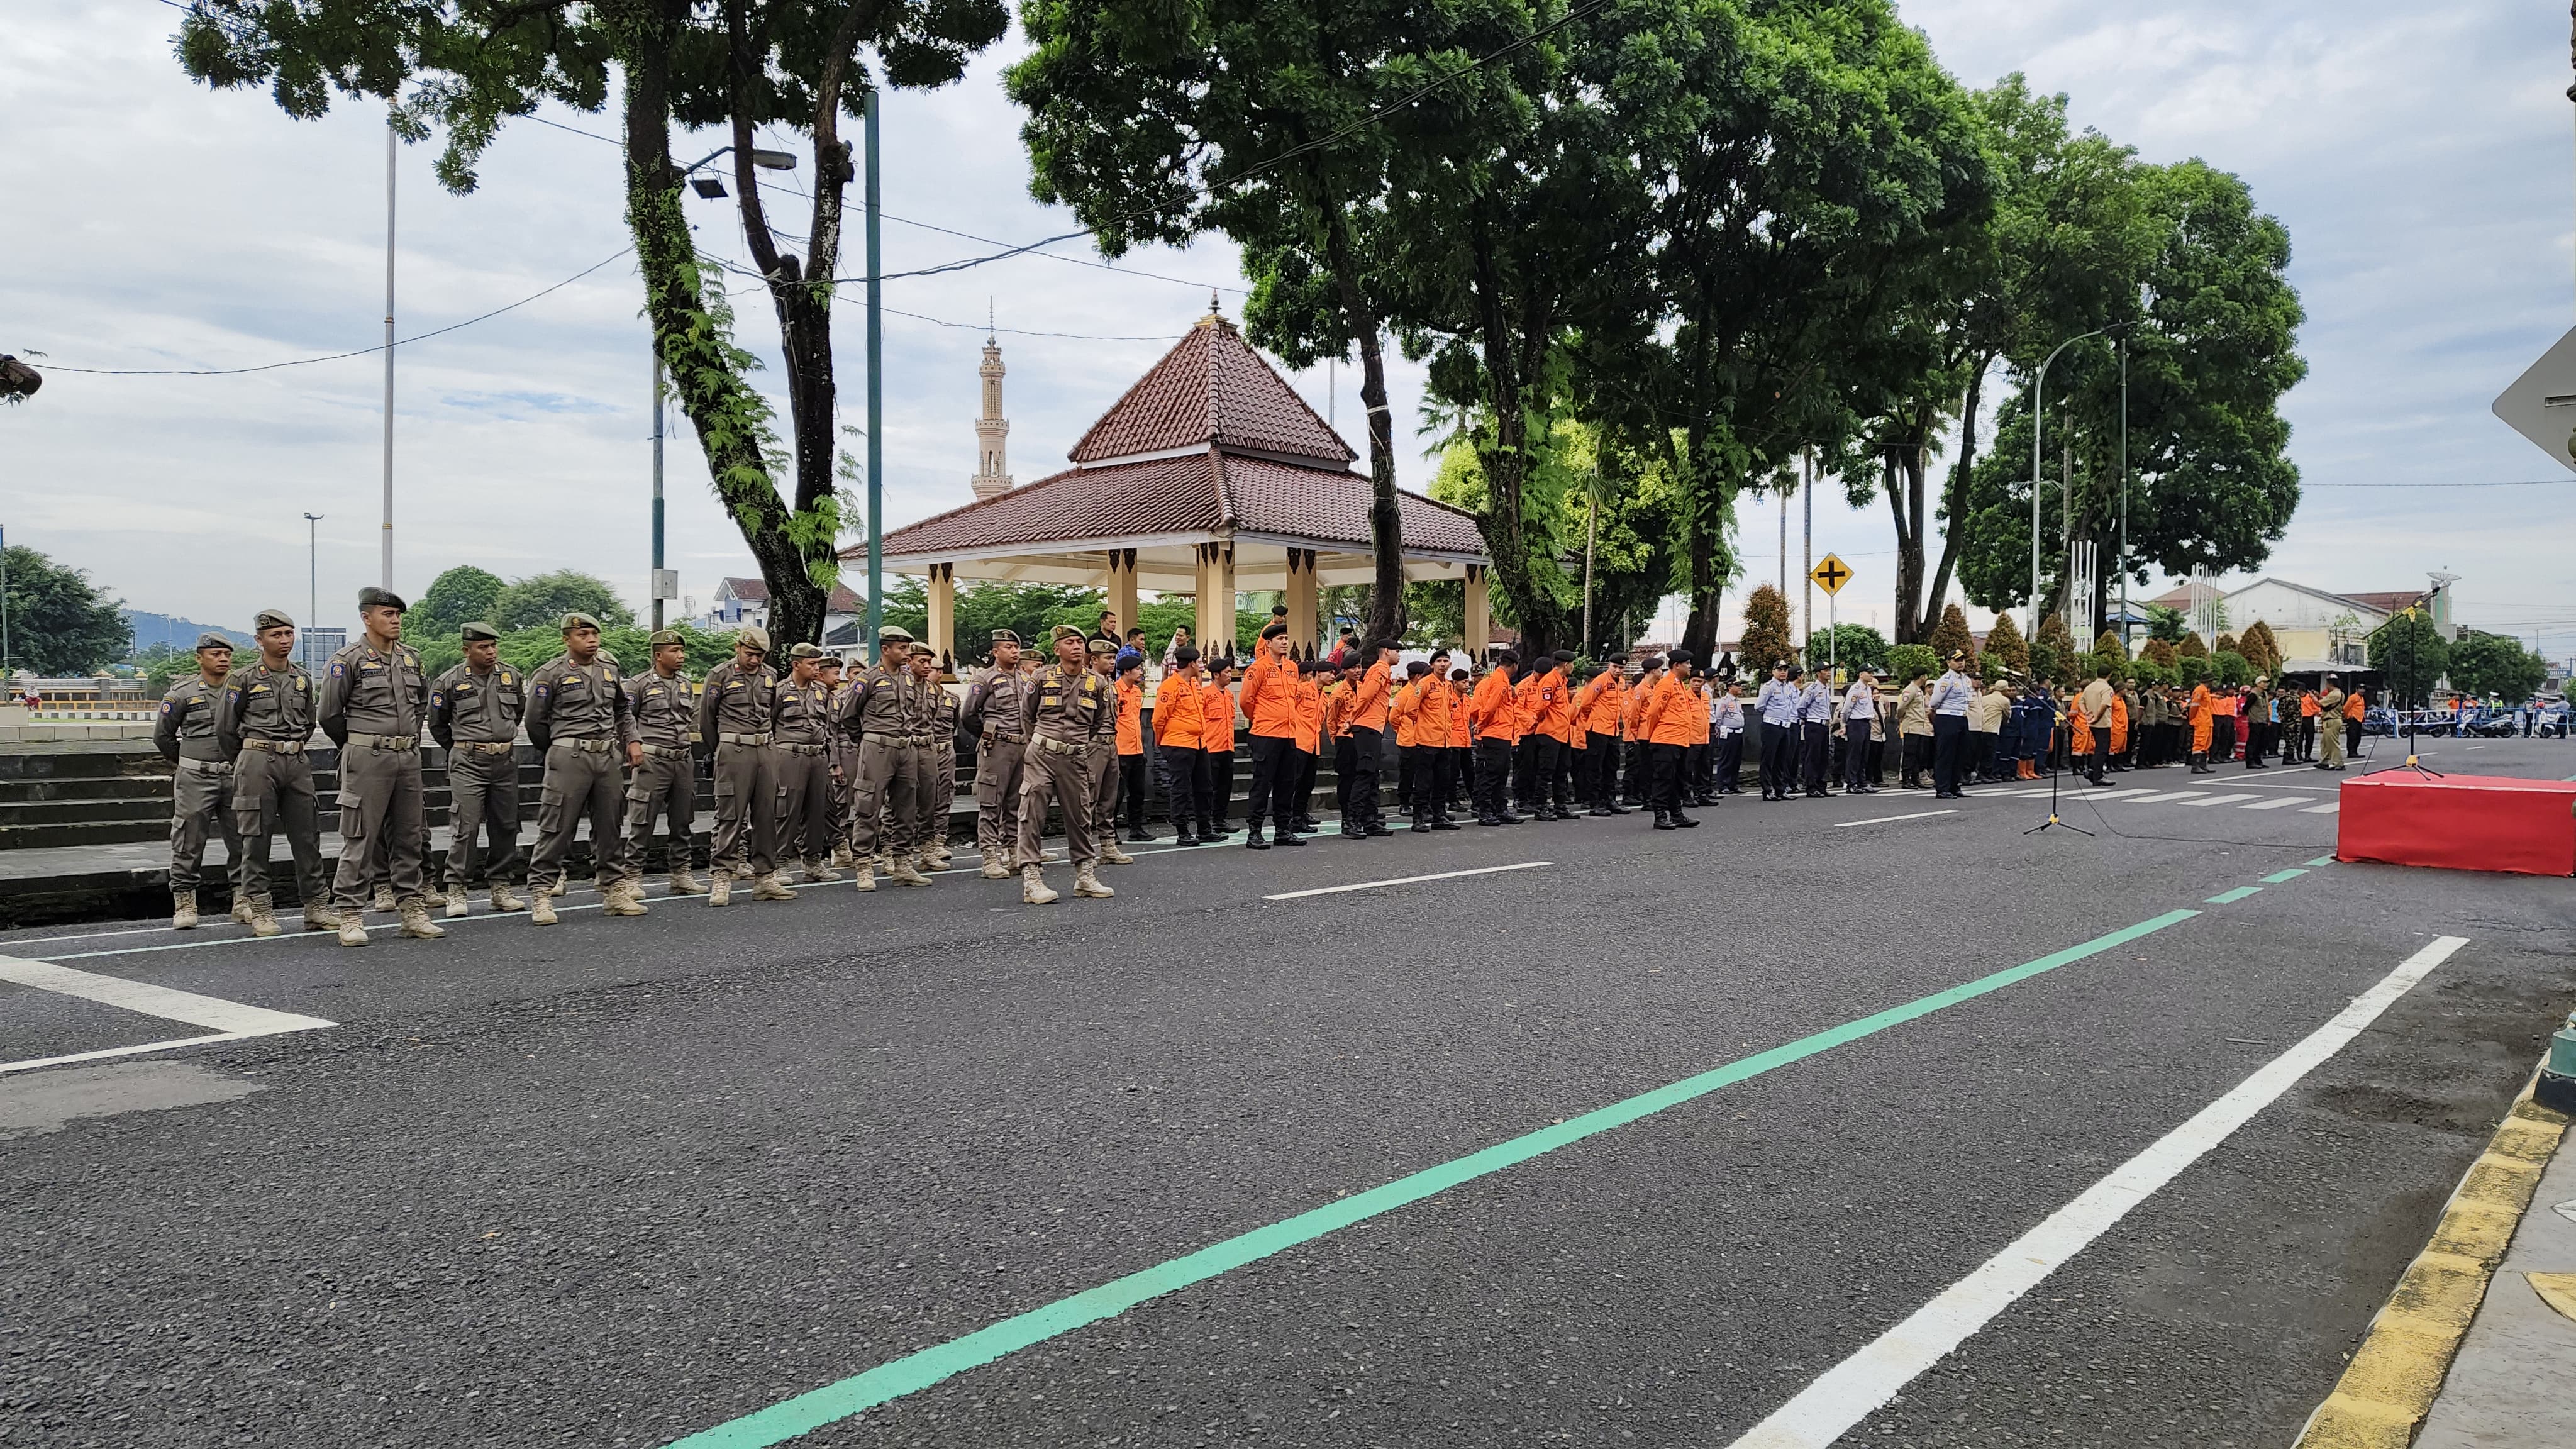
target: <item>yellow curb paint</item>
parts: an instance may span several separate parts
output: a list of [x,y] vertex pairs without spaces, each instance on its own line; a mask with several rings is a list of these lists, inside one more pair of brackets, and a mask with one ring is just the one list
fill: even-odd
[[[2465,1175],[2425,1248],[2405,1271],[2333,1390],[2312,1416],[2297,1443],[2297,1449],[2406,1449],[2428,1412],[2549,1159],[2565,1135],[2568,1118],[2533,1101],[2528,1084],[2484,1152]],[[2545,1301],[2576,1319],[2576,1275],[2525,1275]],[[2565,1300],[2553,1299],[2541,1279],[2564,1280]]]
[[2525,1279],[2545,1304],[2569,1319],[2576,1320],[2576,1273],[2524,1273]]

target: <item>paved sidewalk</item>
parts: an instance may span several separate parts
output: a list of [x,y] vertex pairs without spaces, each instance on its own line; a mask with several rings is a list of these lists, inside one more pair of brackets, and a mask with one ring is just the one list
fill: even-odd
[[2576,1152],[2563,1143],[2543,1177],[2415,1443],[2417,1449],[2563,1449],[2576,1443],[2576,1322],[2547,1304],[2526,1274],[2562,1274],[2576,1284]]

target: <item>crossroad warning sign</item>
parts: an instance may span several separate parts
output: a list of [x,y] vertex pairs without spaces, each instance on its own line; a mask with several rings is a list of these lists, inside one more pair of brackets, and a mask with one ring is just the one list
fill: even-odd
[[1830,553],[1809,572],[1810,580],[1827,591],[1829,595],[1838,594],[1839,590],[1854,577],[1853,571],[1836,556]]

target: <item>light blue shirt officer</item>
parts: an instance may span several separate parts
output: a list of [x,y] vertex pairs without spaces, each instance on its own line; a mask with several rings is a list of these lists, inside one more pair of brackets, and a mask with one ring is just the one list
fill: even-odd
[[1755,701],[1758,714],[1766,725],[1784,727],[1795,724],[1800,717],[1801,693],[1797,687],[1784,680],[1772,679],[1763,683]]

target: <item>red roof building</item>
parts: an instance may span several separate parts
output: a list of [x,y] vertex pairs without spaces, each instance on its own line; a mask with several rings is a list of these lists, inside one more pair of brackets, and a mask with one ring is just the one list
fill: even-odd
[[[1201,321],[1086,432],[1069,453],[1072,468],[889,532],[882,541],[884,569],[929,580],[932,647],[953,649],[953,587],[958,578],[1053,582],[1104,587],[1122,624],[1134,621],[1139,589],[1198,598],[1198,637],[1231,640],[1237,591],[1283,591],[1299,644],[1313,645],[1321,585],[1371,583],[1370,482],[1354,451],[1225,320],[1212,313]],[[1402,544],[1409,579],[1466,578],[1471,625],[1485,615],[1484,543],[1472,515],[1407,491],[1399,496]],[[864,563],[864,549],[851,549],[843,557]]]

